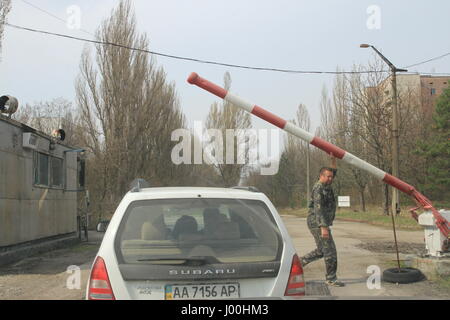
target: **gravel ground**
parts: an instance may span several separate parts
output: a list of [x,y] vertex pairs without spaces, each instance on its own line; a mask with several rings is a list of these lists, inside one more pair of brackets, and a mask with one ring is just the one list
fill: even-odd
[[[312,263],[305,267],[304,272],[308,293],[319,296],[333,296],[341,298],[352,298],[371,297],[378,299],[383,297],[394,298],[429,298],[450,299],[450,290],[442,288],[432,281],[421,281],[417,283],[402,285],[383,283],[379,289],[369,290],[366,284],[368,276],[367,270],[368,266],[379,266],[383,269],[394,261],[396,256],[391,230],[360,223],[336,221],[333,230],[333,236],[336,242],[338,253],[338,277],[347,284],[344,288],[324,287],[324,265],[323,260]],[[24,259],[12,265],[0,267],[0,300],[10,299],[31,300],[77,300],[84,299],[90,269],[101,242],[102,233],[93,232],[89,234],[90,242]],[[313,239],[307,228],[305,219],[289,216],[282,216],[299,255],[303,255],[315,248]],[[397,235],[399,240],[400,258],[403,259],[405,254],[416,254],[424,249],[423,238],[423,233],[419,231],[399,231]],[[80,287],[72,289],[67,288],[67,281],[72,274],[67,272],[68,267],[73,265],[79,266],[81,272]]]
[[[27,258],[10,265],[1,267],[0,270],[0,300],[58,300],[62,299],[69,300],[79,300],[84,298],[86,285],[89,275],[90,269],[99,247],[102,235],[96,232],[89,234],[90,242],[84,242],[72,247],[68,248],[51,251],[40,255]],[[69,266],[78,266],[80,269],[80,288],[75,284],[75,288],[69,289],[67,285],[67,281],[74,273],[67,273]]]
[[[378,253],[396,253],[394,241],[368,241],[357,245],[357,247],[362,249],[367,250]],[[414,254],[419,255],[425,252],[423,244],[402,242],[398,242],[398,247],[399,253],[406,254]]]
[[[368,278],[373,274],[374,267],[381,272],[387,268],[393,267],[396,260],[393,233],[391,229],[358,222],[341,221],[337,220],[332,228],[332,233],[336,244],[338,256],[338,268],[337,277],[347,285],[341,288],[329,287],[331,295],[340,298],[350,298],[379,299],[385,297],[389,299],[450,299],[450,290],[436,282],[426,280],[408,284],[400,285],[385,282],[381,282],[379,287],[373,288],[368,285]],[[299,255],[305,255],[316,247],[314,240],[307,227],[305,218],[300,218],[293,216],[282,216],[282,217]],[[416,254],[424,250],[423,231],[413,231],[397,230],[397,236],[400,252],[400,260],[405,260],[407,255]],[[306,281],[318,283],[325,281],[325,267],[323,259],[307,265],[304,269],[304,276]]]

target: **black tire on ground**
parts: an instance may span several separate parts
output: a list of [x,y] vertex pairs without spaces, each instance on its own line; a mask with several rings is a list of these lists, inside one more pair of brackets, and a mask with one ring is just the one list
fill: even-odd
[[424,276],[420,270],[413,268],[400,268],[400,273],[398,268],[392,268],[384,270],[383,275],[383,281],[387,282],[404,284],[416,282],[424,279]]

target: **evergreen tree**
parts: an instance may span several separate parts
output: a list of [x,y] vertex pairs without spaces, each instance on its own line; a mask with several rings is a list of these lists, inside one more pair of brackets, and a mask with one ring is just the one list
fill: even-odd
[[438,99],[435,107],[435,111],[433,116],[432,139],[426,141],[422,141],[419,146],[418,152],[426,157],[427,161],[427,179],[422,189],[431,197],[437,200],[441,200],[448,199],[450,195],[450,113],[450,85]]

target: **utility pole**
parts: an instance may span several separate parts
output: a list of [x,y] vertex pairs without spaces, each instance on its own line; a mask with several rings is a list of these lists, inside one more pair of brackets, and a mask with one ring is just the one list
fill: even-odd
[[307,175],[306,179],[307,185],[307,206],[308,206],[310,198],[310,154],[309,143],[307,146],[306,164],[307,168]]
[[[399,178],[399,127],[398,106],[397,91],[396,72],[407,72],[408,70],[404,69],[400,69],[396,67],[383,55],[374,46],[367,44],[361,44],[360,47],[363,48],[367,48],[371,47],[382,59],[389,67],[391,71],[392,99],[392,175]],[[398,189],[393,188],[392,199],[392,214],[396,214],[400,213],[399,196]]]
[[[407,70],[397,68],[383,55],[374,46],[366,44],[361,44],[360,47],[365,48],[371,47],[388,65],[391,71],[392,97],[392,176],[399,178],[399,159],[398,155],[399,151],[398,143],[399,133],[398,114],[397,93],[396,72],[407,72]],[[392,211],[391,215],[392,221],[395,246],[397,258],[397,263],[398,271],[399,273],[401,268],[400,263],[398,245],[397,240],[395,224],[394,214],[400,214],[399,197],[398,188],[392,188]]]
[[[397,91],[396,72],[397,70],[394,66],[394,69],[391,69],[392,73],[392,93],[393,91],[392,100],[393,115],[392,118],[392,133],[393,137],[392,142],[392,173],[395,177],[399,177],[399,146],[398,142],[399,138],[399,126],[397,96]],[[392,196],[392,215],[400,213],[399,196],[398,189],[392,188],[393,193]]]

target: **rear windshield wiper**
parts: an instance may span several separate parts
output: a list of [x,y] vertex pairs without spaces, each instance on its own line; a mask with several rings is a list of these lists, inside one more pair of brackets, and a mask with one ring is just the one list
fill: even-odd
[[181,265],[198,265],[211,264],[220,263],[220,261],[216,258],[212,256],[194,256],[192,257],[163,257],[151,258],[139,259],[136,261],[143,262],[168,261],[183,261],[185,262],[178,264]]

